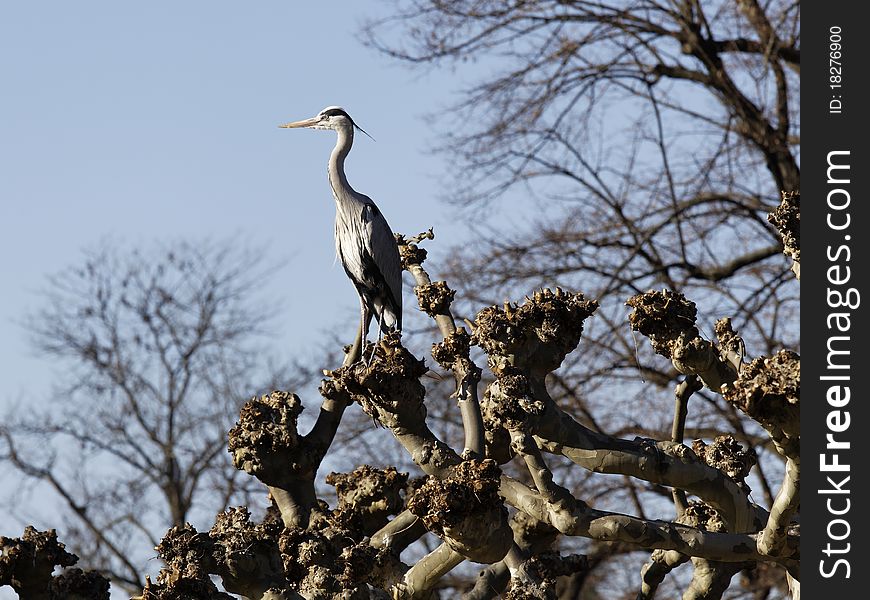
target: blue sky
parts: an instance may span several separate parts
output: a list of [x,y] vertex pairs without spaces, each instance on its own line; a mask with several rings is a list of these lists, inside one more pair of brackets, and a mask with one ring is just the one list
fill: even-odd
[[[47,397],[57,374],[46,360],[33,356],[18,321],[35,306],[46,276],[79,262],[81,250],[107,237],[140,245],[156,240],[235,237],[268,248],[267,261],[288,261],[272,292],[284,298],[288,315],[277,334],[287,359],[326,330],[357,317],[358,301],[340,266],[334,265],[332,226],[334,208],[326,177],[326,162],[335,138],[331,132],[278,129],[277,124],[311,116],[328,104],[342,104],[378,142],[359,135],[346,167],[352,186],[375,199],[395,230],[413,234],[434,225],[440,243],[430,246],[436,256],[466,233],[447,205],[439,204],[438,176],[445,168],[442,158],[426,151],[438,134],[422,117],[448,103],[459,82],[452,73],[412,73],[361,45],[355,36],[360,21],[384,8],[379,2],[230,2],[225,0],[135,3],[83,0],[76,2],[6,2],[0,8],[0,73],[3,77],[0,128],[0,272],[4,284],[0,308],[0,410]],[[21,525],[0,510],[0,535],[21,535]],[[305,294],[289,280],[304,281]]]

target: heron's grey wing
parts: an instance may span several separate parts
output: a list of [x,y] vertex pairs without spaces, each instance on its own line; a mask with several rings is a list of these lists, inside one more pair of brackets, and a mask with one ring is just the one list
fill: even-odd
[[372,282],[367,281],[366,274],[366,266],[364,262],[364,255],[367,246],[363,240],[369,235],[360,219],[359,219],[340,211],[336,213],[335,230],[335,236],[336,252],[347,275],[357,287],[361,286],[365,288],[372,287]]
[[383,215],[374,203],[366,204],[363,210],[363,220],[368,231],[366,249],[369,253],[383,278],[395,309],[398,327],[401,328],[402,299],[402,267],[394,234]]

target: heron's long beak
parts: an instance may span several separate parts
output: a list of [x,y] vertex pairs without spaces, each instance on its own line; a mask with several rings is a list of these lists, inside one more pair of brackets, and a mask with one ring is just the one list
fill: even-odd
[[308,119],[303,120],[279,125],[280,128],[302,128],[311,127],[318,123],[319,119],[317,117],[313,117]]

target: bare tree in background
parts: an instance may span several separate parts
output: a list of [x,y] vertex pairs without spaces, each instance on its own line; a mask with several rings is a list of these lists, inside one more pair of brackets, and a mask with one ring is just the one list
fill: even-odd
[[[605,302],[658,285],[701,297],[707,314],[731,314],[751,345],[768,352],[796,340],[797,286],[779,249],[779,236],[765,216],[779,204],[780,192],[799,190],[798,145],[799,7],[793,2],[640,2],[524,1],[520,2],[397,0],[393,16],[367,25],[366,41],[390,56],[417,65],[453,63],[461,74],[463,61],[486,60],[498,70],[494,76],[471,74],[480,81],[441,117],[449,136],[444,147],[456,161],[456,201],[486,210],[508,190],[520,185],[527,202],[544,201],[547,213],[526,230],[499,229],[457,258],[451,275],[457,277],[472,301],[501,301],[506,289],[523,291],[547,283],[579,284]],[[608,331],[596,336],[603,354],[598,364],[615,376],[636,377],[635,343],[626,338],[619,313]],[[646,375],[665,382],[671,377],[654,369]]]
[[[41,298],[42,306],[26,322],[38,354],[55,361],[62,378],[44,412],[29,398],[18,403],[11,417],[0,429],[0,457],[14,472],[39,482],[37,491],[47,490],[63,522],[53,521],[71,548],[85,558],[83,565],[100,571],[131,593],[144,585],[142,575],[154,555],[153,549],[167,527],[207,518],[231,503],[247,503],[248,480],[232,467],[226,453],[226,433],[250,389],[270,389],[277,383],[268,379],[264,367],[269,357],[263,350],[274,307],[259,303],[257,288],[268,274],[256,254],[229,244],[179,242],[141,252],[112,242],[88,252],[80,264],[51,278]],[[12,511],[26,518],[20,502],[28,495],[19,492],[12,499]]]
[[[582,290],[602,303],[587,335],[595,348],[567,358],[563,368],[551,375],[555,402],[598,432],[665,439],[671,434],[670,403],[680,373],[643,346],[625,323],[625,298],[652,288],[681,291],[698,303],[700,332],[710,340],[715,320],[728,314],[753,354],[798,347],[799,290],[775,229],[766,220],[782,193],[799,190],[799,6],[796,2],[714,1],[576,1],[396,0],[388,3],[387,17],[367,24],[363,40],[380,51],[419,70],[449,65],[469,85],[439,119],[446,134],[442,148],[452,159],[457,179],[444,195],[475,218],[478,240],[458,251],[444,275],[462,291],[457,309],[470,316],[479,308],[547,285]],[[785,464],[762,431],[715,395],[703,390],[695,395],[684,435],[709,441],[729,431],[758,454],[760,462],[750,482],[757,496],[771,503]],[[666,490],[631,479],[596,479],[570,468],[571,482],[612,508],[661,515]],[[634,582],[615,583],[644,558],[636,556],[601,562],[601,568],[584,577],[587,584],[602,583],[605,597]],[[433,406],[432,417],[449,428],[455,421],[446,402]],[[518,197],[527,207],[515,208]]]

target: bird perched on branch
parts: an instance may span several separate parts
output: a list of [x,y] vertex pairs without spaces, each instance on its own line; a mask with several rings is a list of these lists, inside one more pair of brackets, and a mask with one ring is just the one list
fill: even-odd
[[304,128],[334,130],[337,134],[337,141],[328,161],[328,177],[336,204],[335,239],[337,255],[359,294],[361,319],[357,337],[346,362],[352,362],[359,358],[372,318],[377,317],[380,333],[385,333],[393,329],[401,331],[402,317],[402,267],[394,235],[386,220],[371,198],[354,190],[347,181],[343,165],[353,143],[355,128],[366,134],[341,107],[331,106],[321,110],[315,117],[281,125],[282,128]]

